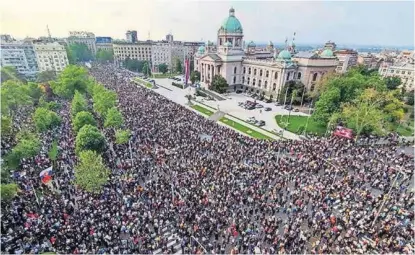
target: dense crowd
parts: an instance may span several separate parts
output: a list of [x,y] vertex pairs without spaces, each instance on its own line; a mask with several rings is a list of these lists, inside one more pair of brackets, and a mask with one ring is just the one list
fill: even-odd
[[[207,119],[183,106],[172,102],[151,90],[138,86],[130,80],[135,74],[109,65],[91,67],[90,74],[106,87],[117,91],[121,110],[125,120],[125,126],[133,131],[130,143],[117,145],[110,131],[104,131],[109,142],[103,158],[112,171],[109,181],[100,194],[90,194],[72,185],[74,166],[77,161],[74,151],[74,139],[71,127],[69,103],[62,101],[61,115],[63,119],[61,127],[43,136],[43,150],[37,157],[25,160],[13,176],[21,191],[11,204],[2,209],[1,226],[1,251],[7,253],[34,253],[50,251],[62,253],[97,253],[148,254],[158,250],[162,253],[261,253],[265,254],[288,253],[414,253],[414,221],[413,157],[402,153],[396,144],[357,143],[337,138],[314,138],[302,141],[287,140],[269,141],[252,139]],[[52,188],[42,185],[38,173],[51,164],[45,153],[53,137],[58,137],[60,152]],[[164,227],[175,229],[177,242],[181,244],[178,251],[167,245],[170,240],[161,234]]]

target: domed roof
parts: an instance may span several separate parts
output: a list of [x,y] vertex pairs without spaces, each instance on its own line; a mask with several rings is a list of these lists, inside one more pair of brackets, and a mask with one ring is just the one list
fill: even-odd
[[286,60],[291,60],[291,53],[287,50],[283,49],[285,50],[283,50],[279,53],[277,58],[279,59]]
[[198,52],[202,54],[205,52],[205,48],[203,45],[198,48]]
[[333,51],[329,49],[325,49],[320,55],[322,57],[332,57],[334,56]]
[[250,41],[248,45],[248,47],[256,47],[256,44],[252,41]]
[[232,47],[232,44],[229,42],[225,42],[224,45],[226,47]]
[[242,33],[243,30],[240,22],[235,16],[235,11],[232,7],[229,11],[229,16],[223,21],[221,26],[220,29],[223,30],[228,33]]

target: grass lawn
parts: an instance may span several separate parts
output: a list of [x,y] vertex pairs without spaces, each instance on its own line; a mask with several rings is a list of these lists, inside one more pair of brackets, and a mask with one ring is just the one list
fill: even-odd
[[413,126],[407,124],[412,123],[410,122],[408,123],[404,123],[400,125],[399,125],[395,123],[387,128],[392,131],[396,131],[400,136],[412,136],[413,132],[414,134],[414,130]]
[[254,138],[263,139],[273,139],[261,133],[239,123],[225,117],[224,117],[219,120],[219,121],[244,133]]
[[156,78],[167,78],[172,77],[177,75],[181,75],[180,74],[174,73],[164,73],[166,74],[160,73],[154,73],[150,76]]
[[[301,133],[303,128],[305,128],[307,121],[307,116],[295,116],[291,115],[289,120],[289,124],[285,129],[293,133],[299,134]],[[326,131],[326,126],[315,122],[310,117],[308,124],[306,133],[315,133],[319,135],[324,135]],[[288,118],[288,115],[276,115],[275,118],[277,122],[278,125],[282,128],[284,128]]]
[[150,89],[154,86],[150,83],[139,78],[135,78],[135,81],[141,85],[146,87]]
[[193,105],[190,107],[208,116],[210,116],[214,114],[214,112],[205,108],[201,106],[197,105],[193,104],[195,105]]

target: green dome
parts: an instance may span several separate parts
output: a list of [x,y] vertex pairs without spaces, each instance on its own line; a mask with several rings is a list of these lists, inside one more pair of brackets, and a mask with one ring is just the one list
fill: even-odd
[[224,45],[226,47],[232,47],[232,44],[229,42],[225,42]]
[[279,53],[277,58],[279,59],[286,60],[291,60],[291,54],[288,50],[284,50]]
[[256,45],[252,40],[248,45],[248,47],[256,47]]
[[334,55],[332,51],[333,50],[327,49],[325,49],[321,54],[320,56],[323,57],[333,57]]
[[199,53],[203,54],[205,51],[205,47],[204,46],[200,46],[198,49],[198,53]]
[[241,24],[238,19],[234,16],[235,11],[232,7],[229,11],[229,17],[228,17],[223,21],[221,26],[220,29],[223,30],[228,33],[242,33],[243,30]]

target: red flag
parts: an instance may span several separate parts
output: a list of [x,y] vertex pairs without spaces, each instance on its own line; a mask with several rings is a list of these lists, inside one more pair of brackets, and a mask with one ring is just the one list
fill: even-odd
[[189,59],[186,59],[185,62],[185,85],[187,85],[190,75],[190,63]]

